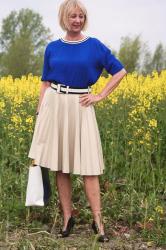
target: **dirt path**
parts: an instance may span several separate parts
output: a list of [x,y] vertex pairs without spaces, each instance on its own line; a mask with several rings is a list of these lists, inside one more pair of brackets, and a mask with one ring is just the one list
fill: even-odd
[[76,225],[74,232],[69,237],[65,238],[61,238],[58,233],[60,229],[52,229],[52,232],[49,232],[47,225],[42,228],[36,228],[26,229],[28,228],[20,229],[16,229],[13,231],[4,232],[0,239],[0,250],[45,250],[43,249],[52,250],[107,250],[105,249],[112,250],[147,250],[145,249],[152,250],[162,250],[166,249],[166,248],[162,247],[158,247],[152,242],[145,242],[133,231],[121,233],[121,235],[113,236],[107,231],[107,236],[108,234],[111,240],[107,243],[99,243],[96,241],[96,237],[92,232],[89,225]]

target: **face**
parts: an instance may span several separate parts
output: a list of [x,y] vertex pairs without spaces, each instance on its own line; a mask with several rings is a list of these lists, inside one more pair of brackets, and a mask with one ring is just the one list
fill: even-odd
[[70,12],[69,17],[69,27],[70,31],[76,32],[80,32],[82,29],[84,25],[85,19],[85,17],[83,13],[80,9],[76,8],[77,9],[74,9]]

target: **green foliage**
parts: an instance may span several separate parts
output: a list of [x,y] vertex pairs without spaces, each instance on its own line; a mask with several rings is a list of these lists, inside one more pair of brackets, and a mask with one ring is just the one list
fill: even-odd
[[164,49],[163,45],[160,43],[159,43],[156,48],[153,56],[152,63],[152,68],[157,71],[160,72],[161,70],[166,68],[166,51]]
[[142,64],[140,68],[140,72],[144,75],[149,74],[153,71],[152,59],[152,55],[147,45],[145,43],[142,50],[142,55],[140,56],[144,59],[142,59]]
[[119,58],[125,66],[126,70],[130,73],[138,69],[139,65],[140,54],[141,46],[141,41],[139,36],[138,36],[134,38],[133,39],[127,36],[128,37],[122,37],[120,48],[118,56]]
[[37,13],[29,9],[21,9],[19,12],[13,11],[2,21],[2,27],[0,35],[1,60],[0,67],[0,74],[6,75],[11,74],[15,77],[20,77],[21,75],[31,73],[36,75],[40,75],[42,67],[43,57],[44,48],[47,43],[51,37],[49,29],[44,27],[42,23],[42,17]]
[[150,50],[149,51],[148,45],[141,40],[140,36],[135,36],[137,37],[133,38],[127,36],[122,38],[120,48],[118,55],[118,57],[122,62],[126,68],[127,72],[132,73],[130,72],[136,71],[145,75],[150,74],[151,74],[154,69],[158,72],[166,68],[166,50],[162,44],[160,42],[157,46],[153,54]]

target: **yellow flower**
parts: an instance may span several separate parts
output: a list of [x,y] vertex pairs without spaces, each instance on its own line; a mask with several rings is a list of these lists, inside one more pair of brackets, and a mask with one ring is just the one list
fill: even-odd
[[11,117],[11,121],[14,123],[16,124],[14,125],[18,125],[21,124],[22,120],[20,116],[16,115],[14,115]]
[[163,208],[161,206],[157,206],[155,209],[155,211],[159,213],[159,214],[163,214],[164,212]]
[[143,129],[139,129],[141,128],[137,129],[134,133],[134,136],[138,136],[142,134],[144,132]]
[[157,127],[157,120],[153,119],[152,118],[149,122],[149,127],[155,127],[153,128]]
[[145,140],[148,141],[152,140],[151,139],[151,135],[149,131],[147,132],[146,132],[145,136]]
[[26,119],[26,123],[30,124],[30,126],[33,122],[33,117],[32,116],[28,116]]
[[128,143],[130,146],[133,142],[132,141],[128,141]]
[[5,104],[4,101],[0,101],[0,111],[1,111],[5,108]]
[[148,221],[150,222],[154,221],[154,218],[150,217]]
[[112,97],[111,100],[112,104],[117,104],[118,100],[117,97]]
[[150,108],[151,103],[150,102],[149,100],[144,100],[143,104],[145,108]]

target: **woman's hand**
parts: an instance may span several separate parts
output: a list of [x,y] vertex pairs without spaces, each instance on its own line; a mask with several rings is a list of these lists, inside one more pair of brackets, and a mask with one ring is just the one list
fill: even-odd
[[78,97],[80,97],[80,101],[79,102],[81,105],[86,107],[90,105],[98,102],[102,100],[103,99],[101,95],[100,97],[100,94],[96,95],[89,93],[91,94],[82,94]]

